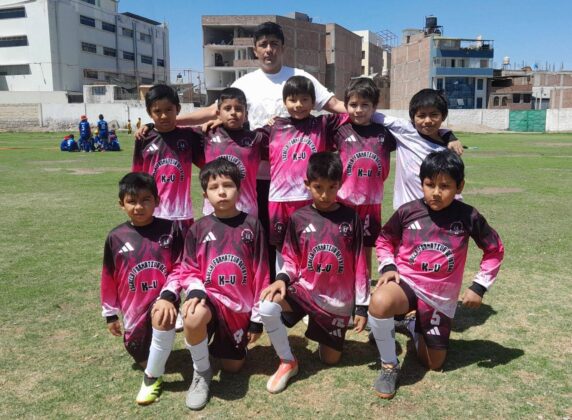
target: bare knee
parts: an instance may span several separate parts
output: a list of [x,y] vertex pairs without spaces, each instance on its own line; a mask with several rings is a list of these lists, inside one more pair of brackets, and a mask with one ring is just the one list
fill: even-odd
[[329,365],[335,365],[340,362],[342,353],[328,346],[320,344],[319,347],[319,355],[320,359],[324,364]]
[[222,364],[222,368],[225,372],[232,373],[237,373],[241,370],[244,365],[245,361],[245,359],[237,360],[227,359],[223,359],[221,360]]
[[202,332],[206,331],[207,325],[210,321],[212,317],[211,312],[209,308],[205,306],[201,306],[197,305],[195,309],[194,313],[188,313],[184,319],[184,330],[186,335],[193,334],[196,332]]
[[436,371],[441,370],[446,358],[447,352],[446,350],[436,349],[432,349],[427,347],[422,337],[420,337],[418,347],[418,359],[427,369]]
[[369,313],[373,316],[377,318],[386,318],[390,317],[394,315],[391,310],[391,297],[382,291],[382,286],[376,290],[376,291],[371,297],[369,308]]

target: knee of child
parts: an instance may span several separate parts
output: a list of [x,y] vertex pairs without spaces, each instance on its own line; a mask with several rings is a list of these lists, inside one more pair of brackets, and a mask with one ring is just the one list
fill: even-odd
[[262,318],[269,318],[278,317],[280,316],[282,311],[281,306],[277,303],[268,301],[264,300],[266,301],[261,302],[259,309],[259,313]]
[[389,313],[390,305],[389,299],[390,300],[388,296],[386,296],[378,289],[371,297],[370,304],[368,310],[371,315],[377,318],[384,318],[394,315]]
[[222,370],[229,373],[238,373],[242,368],[244,364],[245,360],[246,359],[239,360],[235,360],[223,359],[222,362]]
[[193,313],[188,312],[185,318],[184,316],[184,328],[192,331],[199,328],[204,328],[208,323],[211,317],[210,310],[207,308],[202,308],[197,305]]
[[324,348],[321,344],[319,347],[319,355],[321,362],[327,365],[335,365],[339,363],[340,362],[342,353],[334,350],[330,348]]

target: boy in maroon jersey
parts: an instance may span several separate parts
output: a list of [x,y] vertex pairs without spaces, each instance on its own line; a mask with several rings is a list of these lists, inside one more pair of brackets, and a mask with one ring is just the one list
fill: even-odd
[[400,207],[384,226],[376,242],[376,249],[381,277],[377,288],[372,296],[369,308],[369,323],[379,351],[382,365],[381,373],[373,385],[378,397],[389,399],[394,396],[399,368],[395,347],[394,316],[416,310],[416,321],[409,326],[420,361],[430,369],[440,369],[446,357],[452,321],[454,316],[461,287],[470,236],[483,252],[479,272],[463,297],[463,304],[470,308],[479,308],[484,294],[495,281],[504,255],[504,247],[498,235],[476,209],[456,199],[454,195],[462,193],[464,185],[464,163],[453,151],[445,150],[428,154],[421,165],[420,172],[424,198],[408,202]]
[[319,342],[319,354],[321,361],[329,365],[338,363],[341,357],[346,330],[355,305],[356,314],[354,322],[356,332],[362,332],[367,321],[367,306],[369,299],[369,284],[362,239],[362,227],[358,215],[352,209],[337,202],[336,198],[342,179],[342,163],[338,155],[332,152],[320,152],[310,156],[305,184],[313,199],[313,203],[294,212],[290,220],[283,247],[284,264],[274,283],[262,292],[260,310],[262,321],[280,360],[279,368],[271,377],[266,385],[270,393],[280,392],[286,387],[288,380],[298,373],[298,363],[291,351],[285,326],[291,327],[308,314],[309,322],[306,337]]
[[157,184],[161,200],[155,212],[155,216],[179,222],[184,232],[192,223],[194,219],[191,198],[191,183],[192,163],[200,167],[204,161],[204,156],[201,145],[201,137],[196,131],[189,127],[176,127],[176,118],[181,108],[178,95],[171,87],[161,84],[152,86],[145,96],[145,101],[147,112],[154,122],[154,128],[148,132],[142,140],[135,142],[132,170],[149,173],[153,176]]
[[[176,224],[171,221],[154,217],[153,214],[159,202],[158,190],[155,181],[150,175],[143,173],[128,173],[119,183],[119,204],[131,220],[120,225],[110,232],[105,243],[101,285],[102,314],[107,320],[107,327],[111,334],[119,337],[123,335],[125,347],[136,362],[145,369],[145,379],[137,398],[138,404],[148,404],[154,401],[160,393],[164,366],[170,352],[175,335],[174,326],[177,312],[174,306],[165,298],[167,291],[160,293],[166,283],[171,280],[183,249],[183,237]],[[124,335],[118,317],[119,312],[123,314]]]
[[[258,219],[238,210],[236,206],[238,199],[241,177],[238,167],[223,157],[205,164],[199,175],[204,194],[214,208],[214,212],[195,223],[189,230],[185,240],[185,248],[177,282],[169,283],[169,288],[176,296],[182,287],[186,290],[187,299],[182,308],[186,346],[192,355],[194,372],[193,380],[186,397],[186,406],[194,410],[202,409],[208,402],[209,386],[213,376],[208,353],[222,360],[222,369],[232,372],[240,370],[245,361],[247,345],[256,341],[263,330],[258,310],[260,292],[269,284],[268,266],[263,229]],[[212,337],[210,347],[207,342]]]
[[371,257],[376,238],[381,230],[381,206],[383,199],[384,183],[389,174],[390,166],[390,153],[396,149],[396,143],[394,138],[384,126],[373,122],[372,118],[377,106],[380,92],[372,79],[363,77],[351,81],[345,92],[344,102],[347,109],[350,121],[339,128],[334,137],[334,146],[339,153],[343,164],[344,170],[342,185],[338,193],[339,201],[354,209],[360,217],[363,227],[363,237],[369,274],[371,277]]

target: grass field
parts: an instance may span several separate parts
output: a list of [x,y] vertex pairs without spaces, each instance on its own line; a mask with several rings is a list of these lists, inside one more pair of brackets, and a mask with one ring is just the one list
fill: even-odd
[[[367,343],[367,336],[350,333],[341,365],[327,369],[318,361],[316,344],[305,339],[300,325],[289,333],[301,366],[300,374],[283,394],[271,395],[265,391],[265,382],[278,363],[265,335],[250,351],[246,368],[238,375],[217,374],[212,385],[212,400],[197,418],[348,418],[572,418],[572,268],[572,134],[460,134],[463,144],[473,147],[463,155],[468,170],[464,200],[478,208],[502,237],[507,251],[497,284],[485,297],[485,304],[478,310],[459,309],[454,324],[449,356],[442,372],[425,372],[415,360],[406,336],[397,334],[402,368],[401,385],[395,398],[388,402],[376,398],[370,389],[379,368],[376,349]],[[0,418],[181,418],[189,415],[183,400],[192,376],[192,364],[179,333],[167,367],[166,384],[160,401],[148,407],[138,407],[134,402],[142,377],[123,348],[121,340],[110,336],[100,315],[99,286],[103,244],[109,230],[126,219],[117,206],[117,181],[130,167],[133,141],[122,138],[123,153],[59,153],[60,133],[0,133],[0,315]],[[467,286],[478,267],[480,251],[471,245],[465,278]],[[390,216],[393,177],[387,182],[384,219]]]

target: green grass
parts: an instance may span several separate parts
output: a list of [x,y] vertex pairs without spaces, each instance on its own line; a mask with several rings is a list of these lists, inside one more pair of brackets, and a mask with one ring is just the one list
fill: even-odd
[[[487,295],[480,310],[459,309],[444,372],[425,372],[417,362],[404,335],[397,335],[403,366],[400,389],[392,402],[378,400],[370,389],[379,367],[375,348],[366,343],[366,336],[350,333],[341,365],[327,369],[318,361],[315,344],[304,339],[301,325],[289,333],[301,366],[299,377],[280,395],[266,393],[265,382],[278,363],[265,335],[249,353],[246,368],[238,375],[216,374],[212,387],[212,399],[199,417],[324,418],[366,417],[371,418],[435,418],[486,417],[563,418],[572,416],[572,354],[571,349],[572,289],[570,259],[572,252],[572,134],[460,134],[463,143],[474,148],[463,155],[468,170],[464,200],[478,208],[502,237],[507,251],[497,284]],[[33,417],[66,418],[188,417],[183,398],[192,378],[191,360],[179,334],[167,368],[165,391],[157,404],[142,408],[133,403],[143,374],[133,367],[120,339],[110,336],[100,315],[99,286],[103,243],[109,230],[126,219],[117,206],[117,180],[130,169],[132,141],[122,137],[123,153],[59,153],[60,133],[1,133],[0,138],[0,303],[2,323],[0,327],[0,418]],[[478,268],[479,250],[471,245],[465,278],[467,285]],[[390,217],[392,177],[386,187],[384,219]],[[201,204],[195,181],[195,210],[200,210]]]

